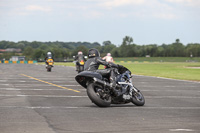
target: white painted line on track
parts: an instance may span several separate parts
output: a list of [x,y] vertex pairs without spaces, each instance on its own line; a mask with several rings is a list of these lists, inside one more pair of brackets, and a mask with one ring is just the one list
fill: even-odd
[[[45,90],[43,91],[50,90],[55,90],[62,91],[60,90],[65,91],[67,90],[61,89],[38,89],[40,88],[36,89],[32,89],[27,87],[27,88],[22,89],[18,88],[0,88],[0,90],[6,90],[10,91],[15,90],[28,90],[32,91],[37,90],[35,91],[40,90]],[[142,92],[177,92],[182,91],[180,92],[187,91],[191,91],[189,92],[194,91],[196,92],[194,93],[199,92],[200,92],[200,91],[193,90],[189,89],[191,90],[186,90],[180,89],[178,90],[142,90]],[[80,89],[75,89],[78,90],[86,91],[86,89],[82,88]],[[80,86],[78,85],[65,85],[68,86]],[[62,86],[64,86],[63,84]]]
[[160,86],[162,85],[158,86],[149,86],[147,85],[143,86],[145,85],[140,85],[140,89],[141,87],[152,88],[158,87],[163,88],[175,88],[179,87],[184,88],[194,88],[199,86],[179,86],[181,85],[173,86]]
[[11,84],[0,84],[1,85],[9,86]]
[[[67,91],[64,89],[27,89],[29,88],[24,89],[12,88],[0,88],[0,90],[14,91],[18,91],[16,90],[21,91],[25,90],[28,91],[54,91],[52,90],[58,91],[56,90],[61,91]],[[78,90],[86,91],[86,89],[75,89]]]
[[80,85],[60,85],[63,86],[82,86]]
[[[61,109],[79,109],[96,108],[97,106],[86,107],[80,106],[0,106],[0,108],[23,108],[38,109],[55,109],[53,108],[58,109],[58,108]],[[139,107],[134,105],[124,106],[123,103],[120,107],[120,105],[115,106],[117,105],[112,104],[110,107],[110,108],[115,109],[115,108],[120,109],[128,109],[132,108],[137,109],[183,109],[181,110],[189,109],[187,110],[195,109],[199,110],[200,108],[200,107],[149,107],[141,106]]]
[[190,129],[169,129],[169,131],[176,132],[181,132],[179,131],[184,132],[191,132],[196,130]]
[[152,98],[153,100],[153,98],[157,99],[168,98],[176,98],[181,99],[179,98],[190,99],[200,99],[200,95],[199,97],[197,96],[193,97],[187,96],[145,96],[145,98]]
[[[199,83],[200,85],[200,81],[195,81],[183,80],[175,79],[162,77],[152,76],[147,76],[141,75],[137,75],[131,74],[134,76],[140,76],[149,77],[161,79],[173,80],[178,81],[188,82],[195,83]],[[134,78],[134,77],[133,76],[133,78]]]
[[9,80],[0,80],[0,82],[7,82]]
[[0,97],[57,97],[70,98],[84,98],[89,96],[71,96],[57,95],[0,95]]
[[[172,90],[144,90],[146,89],[142,90],[144,89],[140,90],[143,92],[147,91],[148,92],[152,92],[150,91],[155,92],[177,92],[182,91],[180,92],[185,91],[189,91],[190,92],[194,91],[196,94],[196,89],[192,89],[188,90],[184,89]],[[197,92],[199,92],[198,90]]]
[[[89,96],[72,96],[58,95],[0,95],[0,97],[57,97],[72,98],[84,98]],[[157,99],[170,98],[176,98],[181,99],[179,98],[190,99],[200,99],[200,95],[199,97],[195,97],[183,96],[145,96],[146,100],[147,98],[150,99],[155,99],[153,98]]]

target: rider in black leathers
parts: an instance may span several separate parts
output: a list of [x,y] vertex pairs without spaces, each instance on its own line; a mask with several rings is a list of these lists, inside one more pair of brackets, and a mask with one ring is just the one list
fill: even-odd
[[[115,63],[109,63],[104,60],[100,57],[100,54],[98,50],[93,48],[89,50],[88,54],[88,58],[89,58],[86,62],[84,66],[84,70],[87,71],[94,71],[99,73],[103,76],[109,76],[110,78],[110,80],[111,90],[112,88],[116,96],[117,94],[118,96],[118,91],[116,89],[117,85],[116,84],[116,74],[115,70],[116,70],[115,68],[123,67],[124,66],[113,64]],[[103,65],[108,66],[108,68],[106,69],[102,69],[98,70],[100,64]]]
[[79,63],[82,59],[85,63],[86,60],[82,52],[80,51],[79,50],[78,55],[77,54],[74,60],[78,61],[76,63],[76,71],[78,71],[79,67]]

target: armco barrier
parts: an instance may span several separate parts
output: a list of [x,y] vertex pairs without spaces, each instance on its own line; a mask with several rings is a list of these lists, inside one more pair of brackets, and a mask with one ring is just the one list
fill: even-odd
[[10,62],[7,60],[5,60],[4,63],[7,64]]
[[28,64],[33,64],[33,61],[28,61]]
[[24,64],[24,61],[20,61],[20,64]]
[[0,63],[9,64],[33,64],[38,62],[34,60],[24,61],[13,61],[3,60],[5,61],[0,61]]

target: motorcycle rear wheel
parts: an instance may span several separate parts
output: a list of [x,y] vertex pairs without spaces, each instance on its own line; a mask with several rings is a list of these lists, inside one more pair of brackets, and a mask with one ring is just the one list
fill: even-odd
[[87,88],[87,94],[91,101],[95,104],[100,107],[109,107],[111,103],[111,98],[110,96],[106,98],[102,98],[102,94],[100,92],[102,89],[100,87],[96,86],[95,85],[94,83],[90,83]]

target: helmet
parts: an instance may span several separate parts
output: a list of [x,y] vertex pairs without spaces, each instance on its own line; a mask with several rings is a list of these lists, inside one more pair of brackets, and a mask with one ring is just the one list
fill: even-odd
[[78,55],[82,55],[83,54],[80,50],[78,53]]
[[93,48],[89,50],[88,54],[88,58],[96,57],[100,57],[100,54],[98,50],[94,48]]
[[51,52],[47,52],[47,55],[51,55]]
[[107,53],[107,56],[111,56],[111,53]]
[[47,52],[47,57],[49,57],[47,58],[52,57],[52,53],[51,52]]

